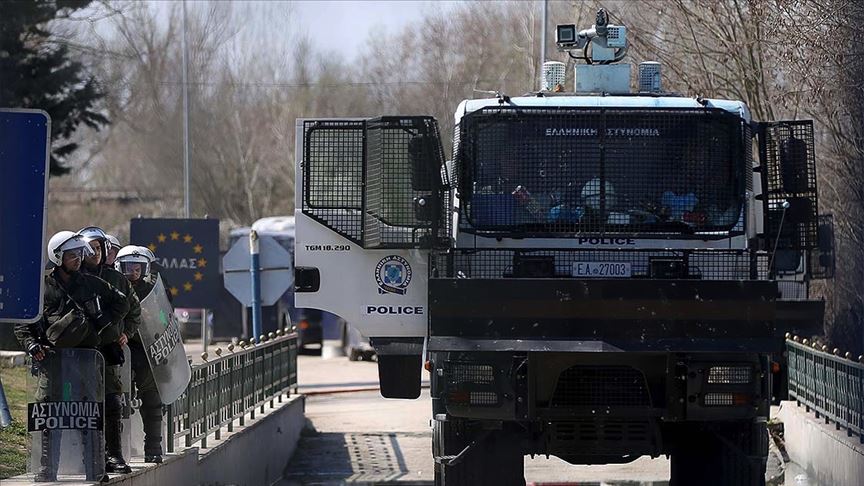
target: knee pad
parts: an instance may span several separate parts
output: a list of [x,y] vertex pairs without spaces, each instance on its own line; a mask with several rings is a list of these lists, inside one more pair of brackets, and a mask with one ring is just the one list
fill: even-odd
[[106,418],[119,418],[122,414],[122,410],[123,406],[122,401],[122,394],[115,393],[105,394],[105,412]]
[[161,400],[157,391],[155,390],[150,390],[140,391],[139,389],[139,398],[141,401],[141,409],[160,409],[161,411],[162,405]]

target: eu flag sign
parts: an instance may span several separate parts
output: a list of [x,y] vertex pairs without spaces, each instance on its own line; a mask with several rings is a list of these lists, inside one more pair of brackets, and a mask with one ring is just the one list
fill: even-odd
[[214,308],[223,284],[219,268],[219,221],[215,219],[177,219],[155,218],[135,218],[130,221],[130,240],[132,244],[150,248],[156,255],[157,270],[161,275],[167,291],[173,297],[173,306],[183,308]]
[[44,111],[35,110],[0,109],[0,215],[0,321],[33,323],[41,318],[43,290],[43,270],[45,263],[45,214],[50,143],[50,118]]

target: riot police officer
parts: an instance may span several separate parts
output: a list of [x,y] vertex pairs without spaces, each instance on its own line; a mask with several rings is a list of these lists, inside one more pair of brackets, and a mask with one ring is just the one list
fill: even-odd
[[118,238],[110,234],[106,234],[106,237],[108,245],[108,249],[106,257],[105,265],[113,268],[117,254],[122,247]]
[[[63,384],[58,376],[52,376],[40,365],[55,348],[97,348],[104,339],[119,339],[122,317],[128,313],[129,307],[127,297],[100,278],[80,273],[83,258],[91,253],[90,247],[79,234],[69,231],[62,231],[52,236],[47,246],[48,257],[53,266],[45,275],[43,315],[41,320],[32,324],[16,324],[15,329],[16,337],[34,361],[34,372],[37,376],[38,387],[35,399],[39,401],[56,401],[61,399]],[[55,481],[60,455],[59,431],[44,430],[42,434],[40,463],[35,475],[35,481]],[[87,477],[91,480],[97,480],[102,478]]]
[[112,341],[103,341],[101,349],[106,361],[105,411],[106,467],[107,472],[129,473],[131,469],[123,458],[121,435],[122,429],[123,391],[120,376],[120,368],[123,364],[124,358],[122,347],[128,343],[129,337],[136,333],[140,324],[140,302],[128,281],[122,274],[105,264],[110,244],[107,235],[100,227],[91,226],[80,229],[79,233],[93,251],[93,255],[85,256],[81,271],[99,277],[113,286],[125,295],[129,304],[129,311],[123,318],[122,332],[118,340]]
[[[136,334],[129,339],[129,346],[131,353],[133,379],[141,404],[139,409],[144,432],[144,460],[148,463],[162,463],[162,404],[144,346],[139,335]],[[148,279],[151,265],[155,259],[155,255],[147,248],[130,245],[122,248],[118,253],[115,264],[115,268],[125,275],[140,300],[144,300],[155,286]]]

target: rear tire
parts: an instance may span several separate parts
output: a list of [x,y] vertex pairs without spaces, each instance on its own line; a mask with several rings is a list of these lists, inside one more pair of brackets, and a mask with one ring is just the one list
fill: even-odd
[[[496,431],[488,435],[465,454],[458,464],[446,466],[437,462],[434,465],[435,486],[493,485],[508,486],[524,486],[524,457],[518,446],[518,441],[504,432]],[[433,456],[456,456],[477,437],[483,432],[473,428],[469,422],[451,419],[447,421],[433,421]]]
[[678,435],[671,460],[671,477],[670,486],[685,486],[694,484],[724,486],[728,485],[755,486],[764,486],[768,449],[768,436],[765,421],[757,422],[738,422],[707,424],[700,427],[695,426],[687,428]]

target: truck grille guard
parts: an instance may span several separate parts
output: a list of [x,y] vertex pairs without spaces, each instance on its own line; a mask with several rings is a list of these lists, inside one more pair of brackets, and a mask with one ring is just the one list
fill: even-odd
[[638,279],[746,280],[769,280],[769,257],[767,252],[748,250],[646,250],[548,249],[452,249],[445,252],[433,252],[430,256],[429,279],[444,278],[475,279],[538,278],[564,278],[587,277],[575,268],[580,265],[601,263],[608,264],[621,264],[612,269],[619,275],[596,275],[600,277],[625,276]]

